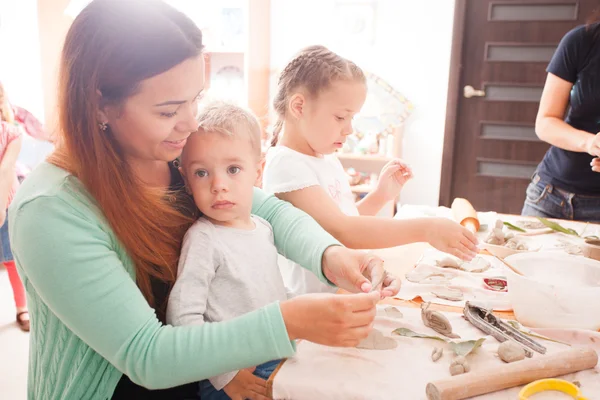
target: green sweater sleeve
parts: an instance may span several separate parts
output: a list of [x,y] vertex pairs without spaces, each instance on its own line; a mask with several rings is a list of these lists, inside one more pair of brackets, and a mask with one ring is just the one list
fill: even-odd
[[[289,340],[279,305],[275,303],[235,319],[225,322],[183,327],[163,326],[145,300],[123,262],[129,262],[111,232],[89,209],[78,209],[61,197],[43,196],[20,204],[11,210],[11,238],[17,263],[27,283],[50,309],[75,335],[136,383],[151,389],[165,388],[208,378],[229,371],[255,366],[267,361],[291,356],[295,350],[294,343]],[[289,253],[298,254],[290,248],[294,246],[285,240]],[[276,223],[282,217],[272,216]]]
[[282,255],[316,274],[321,281],[330,284],[323,274],[321,266],[323,253],[329,246],[341,244],[327,232],[313,219],[303,211],[294,207],[290,203],[277,199],[274,195],[269,195],[255,187],[254,192],[252,213],[268,221],[273,227],[276,248]]

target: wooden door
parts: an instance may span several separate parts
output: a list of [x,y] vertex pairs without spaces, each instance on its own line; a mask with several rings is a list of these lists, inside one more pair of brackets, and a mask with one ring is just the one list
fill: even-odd
[[584,23],[600,2],[595,0],[457,0],[443,163],[440,204],[448,206],[456,196],[469,199],[478,210],[490,210],[506,213],[519,214],[523,205],[526,188],[536,167],[549,147],[535,136],[534,123],[546,74],[545,69],[563,35],[576,26]]

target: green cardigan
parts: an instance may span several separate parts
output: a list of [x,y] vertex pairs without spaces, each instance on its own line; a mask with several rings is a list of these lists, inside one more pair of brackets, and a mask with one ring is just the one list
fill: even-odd
[[[9,213],[9,228],[12,247],[18,269],[26,289],[32,321],[31,325],[28,399],[109,399],[122,375],[127,374],[132,381],[150,389],[166,388],[200,380],[229,371],[257,365],[267,361],[291,356],[295,350],[294,343],[289,340],[278,302],[235,319],[220,323],[181,327],[163,326],[136,286],[134,269],[131,260],[80,181],[60,168],[47,163],[38,167],[24,182],[11,205]],[[326,248],[339,243],[323,230],[307,215],[288,204],[257,189],[254,194],[253,213],[269,221],[273,226],[277,248],[285,256],[308,267],[326,282],[321,269],[322,255]]]

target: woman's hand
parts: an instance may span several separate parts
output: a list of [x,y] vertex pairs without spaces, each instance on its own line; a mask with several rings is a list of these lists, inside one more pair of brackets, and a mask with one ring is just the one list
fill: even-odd
[[328,346],[343,347],[354,347],[370,333],[376,313],[376,305],[380,297],[379,292],[367,293],[341,295],[320,293],[303,295],[280,303],[281,311],[290,340],[301,339]]
[[372,284],[380,281],[383,274],[387,273],[380,290],[382,298],[396,295],[400,289],[401,281],[391,274],[385,272],[382,259],[372,254],[357,250],[353,250],[340,246],[331,246],[323,253],[322,269],[326,278],[340,288],[350,292],[361,292],[368,293],[373,289]]
[[593,159],[591,163],[592,171],[596,172],[600,172],[600,159],[596,157],[596,158]]
[[428,228],[426,232],[426,238],[427,242],[440,251],[451,254],[463,260],[470,261],[478,254],[478,241],[474,234],[466,228],[454,221],[444,218],[432,218],[428,223]]
[[410,167],[403,161],[399,159],[394,159],[387,163],[383,168],[380,175],[375,192],[386,203],[395,199],[399,194],[405,183],[413,177],[413,173]]
[[248,368],[250,369],[240,370],[237,374],[223,389],[228,396],[233,400],[268,400],[267,393],[267,385],[265,380],[252,374],[255,368]]
[[589,154],[595,157],[600,157],[600,137],[599,133],[594,135],[588,135],[588,139],[586,140],[585,147],[585,151]]

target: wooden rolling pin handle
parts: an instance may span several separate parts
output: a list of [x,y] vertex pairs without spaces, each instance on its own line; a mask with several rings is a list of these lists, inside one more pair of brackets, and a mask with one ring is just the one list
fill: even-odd
[[479,225],[478,221],[472,218],[468,218],[464,220],[463,220],[461,224],[466,228],[473,233],[477,233],[479,229]]
[[595,350],[587,348],[574,348],[559,353],[543,356],[536,355],[534,358],[472,372],[429,383],[426,388],[428,400],[461,400],[476,396],[522,385],[541,379],[551,378],[588,369],[594,368],[598,363],[598,355]]

